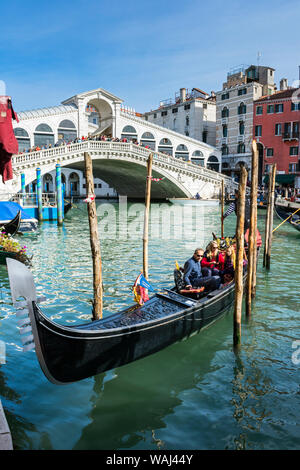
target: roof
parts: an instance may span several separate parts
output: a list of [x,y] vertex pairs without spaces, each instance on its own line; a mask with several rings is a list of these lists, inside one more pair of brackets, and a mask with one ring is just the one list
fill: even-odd
[[300,90],[297,88],[288,88],[290,89],[275,92],[271,95],[267,95],[263,96],[255,101],[256,102],[264,102],[268,101],[284,99],[291,98],[292,96],[296,90]]
[[[61,105],[52,107],[36,109],[35,110],[23,111],[17,113],[20,120],[25,119],[31,118],[48,116],[61,114],[75,111],[77,108],[74,103],[74,105]],[[142,114],[140,113],[134,113],[138,116],[142,116]]]
[[26,111],[22,111],[17,113],[19,119],[33,118],[37,117],[41,117],[60,114],[71,112],[75,111],[77,109],[75,105],[58,105],[60,106],[56,106]]

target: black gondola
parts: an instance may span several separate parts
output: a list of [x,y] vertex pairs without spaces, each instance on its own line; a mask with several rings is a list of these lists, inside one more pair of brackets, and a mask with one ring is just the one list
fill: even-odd
[[19,210],[15,217],[9,222],[1,224],[1,230],[8,234],[12,236],[18,232],[20,226],[21,220],[21,210]]
[[232,305],[234,301],[234,281],[222,288],[211,292],[201,298],[191,298],[179,294],[175,289],[165,289],[161,292],[156,294],[142,306],[136,304],[122,311],[102,319],[73,327],[60,325],[52,321],[46,317],[39,306],[32,274],[24,264],[12,259],[7,259],[7,264],[13,302],[16,307],[20,297],[25,298],[24,306],[26,306],[24,313],[30,316],[24,319],[25,332],[30,331],[29,318],[33,334],[21,340],[27,349],[35,347],[40,365],[48,380],[57,384],[63,384],[77,381],[126,364],[154,353],[176,342],[197,333],[223,315]]
[[288,218],[287,222],[297,230],[300,231],[300,211],[293,215],[292,214],[297,210],[290,207],[281,206],[277,204],[275,204],[275,211],[278,217],[279,218],[284,221]]

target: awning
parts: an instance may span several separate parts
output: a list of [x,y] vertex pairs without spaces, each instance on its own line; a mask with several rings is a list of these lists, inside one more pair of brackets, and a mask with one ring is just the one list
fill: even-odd
[[[291,174],[277,174],[276,177],[275,182],[281,184],[293,184],[295,179],[295,176],[297,175]],[[263,179],[264,184],[268,184],[269,180],[269,175],[265,175],[264,180]]]

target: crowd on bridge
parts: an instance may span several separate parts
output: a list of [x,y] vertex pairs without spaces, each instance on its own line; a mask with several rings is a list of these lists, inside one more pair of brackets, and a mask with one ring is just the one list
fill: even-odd
[[[83,136],[79,139],[78,137],[73,140],[69,140],[59,139],[58,142],[53,145],[49,144],[41,146],[34,146],[28,149],[23,150],[17,154],[34,152],[63,146],[84,142],[89,141],[104,141],[111,142],[132,143],[138,145],[142,147],[150,149],[149,146],[137,141],[137,139],[121,138],[104,135],[93,136],[89,135],[87,136]],[[159,152],[162,153],[167,153],[165,152]]]

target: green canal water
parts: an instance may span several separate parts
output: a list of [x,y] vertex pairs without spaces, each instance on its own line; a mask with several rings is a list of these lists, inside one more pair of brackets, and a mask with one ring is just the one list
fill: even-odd
[[[49,383],[41,371],[34,350],[24,353],[11,300],[6,268],[0,266],[0,338],[6,349],[6,363],[0,366],[0,395],[11,431],[15,449],[113,449],[117,450],[242,449],[298,449],[300,445],[300,353],[299,286],[300,234],[285,224],[276,231],[273,240],[271,270],[267,273],[259,260],[256,298],[251,319],[247,321],[243,313],[242,346],[239,355],[234,354],[232,347],[232,310],[210,327],[189,339],[173,345],[149,357],[74,384],[59,386]],[[62,229],[54,223],[44,222],[37,233],[23,236],[22,241],[34,256],[32,269],[39,292],[48,298],[41,306],[52,320],[70,325],[89,321],[91,316],[92,274],[87,213],[85,204],[78,204],[67,216]],[[127,213],[119,210],[117,204],[112,206],[100,204],[98,208],[104,280],[104,315],[109,314],[133,303],[131,287],[142,266],[142,213],[139,205],[130,204]],[[196,247],[205,247],[214,232],[219,233],[219,208],[205,210],[195,213],[187,209],[172,216],[172,206],[167,206],[159,213],[160,205],[152,204],[152,235],[149,242],[149,262],[150,282],[157,288],[171,285],[176,260],[182,265]],[[230,235],[234,234],[236,218],[234,214],[225,220],[225,231]],[[265,211],[259,210],[259,228],[263,234]],[[274,217],[274,227],[280,221]]]

